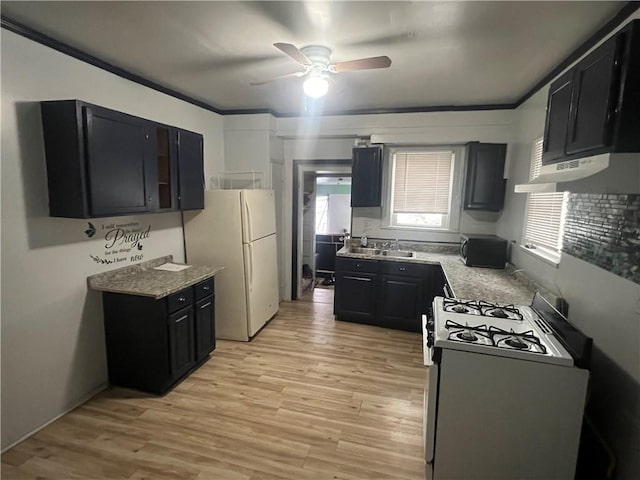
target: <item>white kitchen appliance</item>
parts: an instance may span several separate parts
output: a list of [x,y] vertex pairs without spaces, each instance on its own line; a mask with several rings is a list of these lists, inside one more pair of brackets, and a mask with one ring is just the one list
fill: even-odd
[[430,365],[428,386],[425,392],[425,454],[427,478],[435,480],[452,479],[574,479],[589,374],[588,369],[592,340],[580,333],[540,295],[536,294],[531,306],[500,305],[479,301],[469,301],[438,297],[434,299],[431,316],[423,316],[423,328],[425,364]]
[[204,211],[184,211],[185,250],[188,263],[224,266],[224,270],[215,277],[216,301],[216,338],[232,340],[248,341],[278,312],[279,304],[274,190],[213,190],[205,192]]

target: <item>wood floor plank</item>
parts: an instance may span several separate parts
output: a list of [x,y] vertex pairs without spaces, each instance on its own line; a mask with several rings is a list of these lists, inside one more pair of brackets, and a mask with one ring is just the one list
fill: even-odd
[[331,289],[322,289],[317,302],[282,302],[279,314],[250,342],[219,341],[211,358],[173,390],[160,397],[120,388],[108,389],[3,454],[1,462],[2,479],[73,479],[180,480],[387,479],[424,480],[422,417],[426,371],[422,364],[422,338],[417,334],[333,320]]

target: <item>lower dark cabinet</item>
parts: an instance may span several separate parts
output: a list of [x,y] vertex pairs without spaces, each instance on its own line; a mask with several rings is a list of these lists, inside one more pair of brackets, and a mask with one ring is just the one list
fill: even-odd
[[213,279],[209,279],[158,300],[149,297],[107,292],[103,292],[104,319],[109,380],[111,384],[157,394],[164,393],[205,360],[215,348],[215,305],[213,291]]
[[194,320],[193,307],[190,307],[169,316],[169,331],[170,353],[171,373],[174,380],[178,379],[188,371],[194,364],[196,359],[195,356]]
[[423,279],[415,277],[405,277],[381,275],[380,279],[378,301],[379,322],[380,326],[405,330],[416,331],[421,331],[421,326],[420,322],[421,316],[425,311],[423,307],[423,301],[425,292]]
[[196,348],[196,361],[204,359],[214,350],[216,345],[215,336],[215,318],[214,297],[213,295],[196,303],[195,324],[195,337],[197,341]]
[[336,272],[335,293],[334,299],[335,311],[335,315],[342,319],[364,323],[371,323],[375,322],[376,306],[376,275],[372,274],[355,272]]
[[445,279],[442,268],[438,265],[378,260],[362,260],[353,258],[337,257],[336,262],[336,279],[334,301],[334,314],[337,319],[403,330],[421,332],[421,315],[426,313],[435,296],[442,295]]

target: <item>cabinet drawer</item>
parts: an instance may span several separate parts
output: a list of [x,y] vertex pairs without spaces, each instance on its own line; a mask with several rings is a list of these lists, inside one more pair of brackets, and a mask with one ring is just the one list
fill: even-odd
[[205,297],[214,293],[214,280],[215,279],[211,278],[199,283],[194,286],[195,296],[195,300],[199,300]]
[[402,262],[397,262],[387,261],[385,262],[380,262],[380,272],[383,273],[404,276],[412,276],[419,277],[424,275],[426,270],[424,265],[414,263]]
[[192,304],[194,299],[193,294],[193,290],[192,286],[187,288],[173,294],[169,295],[167,301],[168,312],[171,313]]
[[336,270],[345,271],[355,272],[378,273],[378,262],[376,261],[356,259],[354,258],[336,257]]

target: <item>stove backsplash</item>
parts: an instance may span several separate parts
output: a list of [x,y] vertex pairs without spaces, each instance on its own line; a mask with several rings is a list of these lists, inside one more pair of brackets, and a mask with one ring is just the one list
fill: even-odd
[[569,197],[562,250],[568,254],[610,271],[615,274],[640,284],[640,194],[578,194],[572,193]]

